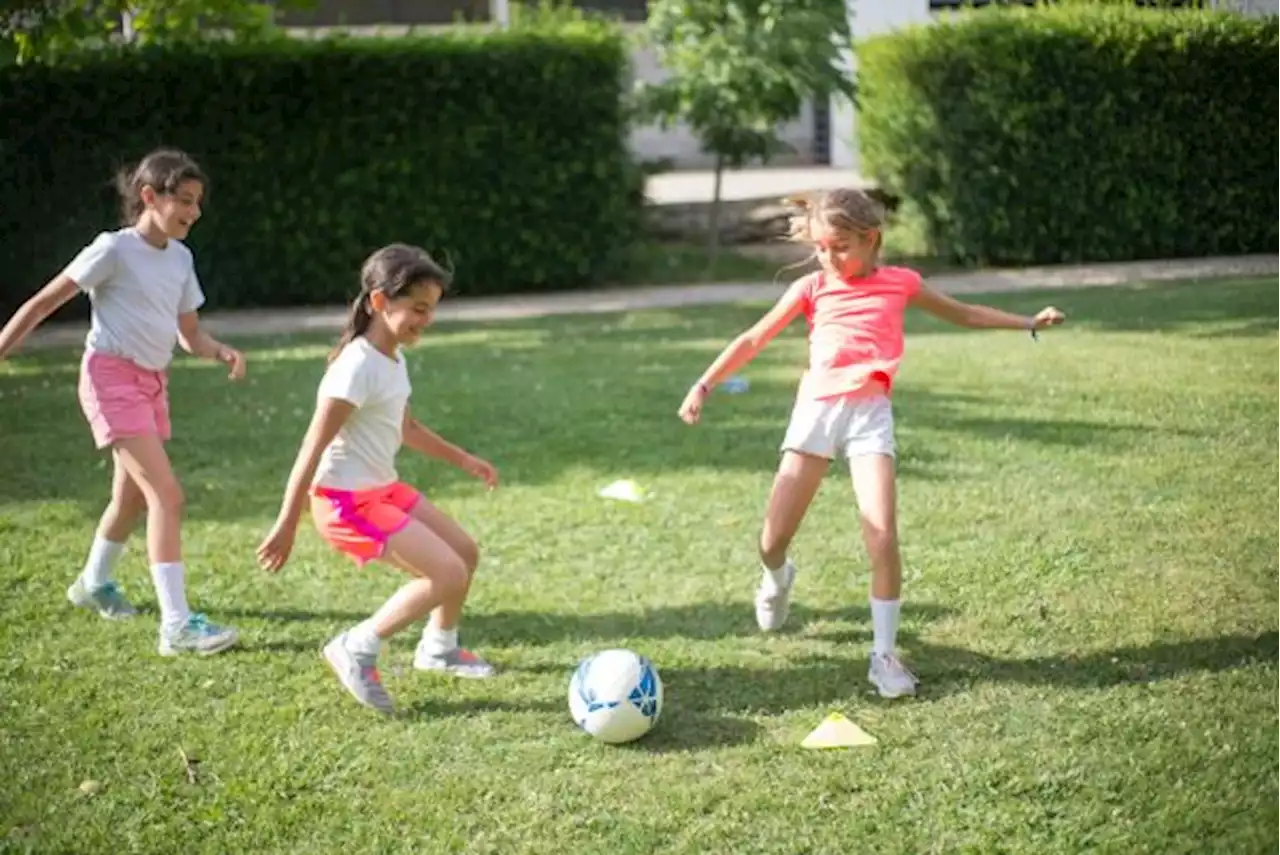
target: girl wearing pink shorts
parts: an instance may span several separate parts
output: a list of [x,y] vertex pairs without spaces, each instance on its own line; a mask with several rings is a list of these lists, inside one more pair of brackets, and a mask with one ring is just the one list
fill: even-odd
[[99,234],[66,268],[20,308],[0,332],[0,360],[8,356],[29,332],[81,291],[91,302],[91,324],[80,372],[79,400],[98,448],[112,451],[114,470],[111,500],[102,516],[84,570],[67,591],[69,601],[109,619],[125,619],[137,614],[113,579],[113,571],[129,535],[145,511],[151,572],[161,615],[159,653],[169,656],[192,652],[211,655],[237,643],[237,632],[191,612],[186,601],[181,539],[183,492],[164,448],[171,432],[167,372],[176,342],[191,355],[227,364],[232,379],[240,379],[246,371],[242,354],[210,337],[199,325],[197,312],[204,300],[190,251],[182,242],[201,213],[201,201],[207,181],[197,164],[180,151],[159,149],[147,155],[134,170],[123,172],[116,180],[122,199],[124,229]]
[[319,386],[316,409],[293,466],[276,523],[257,550],[260,562],[271,573],[281,569],[289,557],[304,506],[309,505],[318,532],[330,545],[362,566],[375,558],[390,563],[413,577],[371,617],[330,640],[322,654],[344,687],[362,704],[388,714],[395,708],[381,681],[376,664],[383,641],[418,620],[430,616],[415,654],[414,668],[480,679],[494,673],[491,665],[459,645],[457,626],[478,560],[477,544],[454,520],[398,478],[394,461],[401,445],[453,464],[495,488],[498,476],[493,466],[453,445],[411,417],[408,406],[411,390],[403,347],[419,339],[452,277],[419,248],[395,243],[372,254],[362,266],[362,287],[352,306],[347,326]]
[[781,447],[782,458],[773,485],[760,538],[761,576],[755,599],[756,620],[762,632],[779,631],[788,616],[791,592],[797,575],[787,551],[834,457],[847,459],[871,568],[870,604],[874,639],[867,679],[887,699],[916,693],[917,679],[897,657],[896,642],[900,608],[901,568],[896,515],[895,438],[890,394],[903,352],[903,317],[910,305],[962,327],[1037,330],[1063,323],[1064,314],[1051,306],[1030,317],[960,302],[925,285],[915,270],[879,265],[884,215],[880,205],[859,189],[829,191],[817,200],[795,199],[799,210],[792,220],[792,239],[812,246],[822,269],[795,282],[765,316],[725,348],[688,392],[678,413],[686,423],[696,424],[711,388],[749,363],[778,334],[801,314],[808,320],[810,358]]

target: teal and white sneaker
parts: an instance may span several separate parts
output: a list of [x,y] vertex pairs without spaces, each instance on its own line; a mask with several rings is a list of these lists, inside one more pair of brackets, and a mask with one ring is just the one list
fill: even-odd
[[67,590],[66,597],[75,606],[96,611],[102,618],[112,620],[124,620],[134,617],[137,613],[136,608],[125,599],[120,588],[115,582],[109,581],[99,588],[91,590],[85,585],[82,578],[78,577]]
[[237,630],[209,622],[204,615],[196,613],[191,615],[185,625],[175,631],[160,630],[158,653],[163,656],[176,656],[190,652],[208,655],[223,651],[235,645],[239,638]]
[[416,670],[440,672],[471,679],[484,679],[494,675],[497,671],[491,664],[469,650],[459,647],[446,651],[433,650],[421,642],[415,652],[413,665]]

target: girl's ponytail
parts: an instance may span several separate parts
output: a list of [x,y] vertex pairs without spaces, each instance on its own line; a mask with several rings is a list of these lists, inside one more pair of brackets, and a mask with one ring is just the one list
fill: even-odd
[[809,196],[802,194],[795,194],[784,198],[783,203],[791,209],[788,218],[788,240],[806,243],[812,241],[812,221],[816,211],[816,206]]
[[342,351],[349,344],[357,337],[366,332],[372,319],[368,292],[362,291],[352,303],[344,330],[336,345],[329,354],[327,361],[331,363]]

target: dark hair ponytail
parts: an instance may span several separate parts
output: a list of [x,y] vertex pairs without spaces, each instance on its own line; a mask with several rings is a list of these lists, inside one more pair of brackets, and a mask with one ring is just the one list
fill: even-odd
[[363,335],[367,330],[372,319],[371,308],[369,302],[369,294],[363,290],[352,303],[344,329],[337,343],[328,356],[328,362],[332,362],[342,351],[349,344],[357,337]]
[[370,297],[375,292],[382,292],[389,300],[401,296],[417,285],[432,284],[447,292],[452,280],[452,272],[435,262],[428,253],[417,247],[398,243],[383,247],[369,256],[361,268],[361,291],[353,302],[342,334],[336,346],[329,354],[328,361],[332,362],[348,344],[367,331],[372,320]]

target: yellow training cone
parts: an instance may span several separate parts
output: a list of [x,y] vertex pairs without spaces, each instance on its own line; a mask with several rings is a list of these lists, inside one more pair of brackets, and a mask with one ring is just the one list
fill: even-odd
[[805,748],[834,748],[875,745],[877,740],[839,712],[831,714],[802,741],[801,746]]

